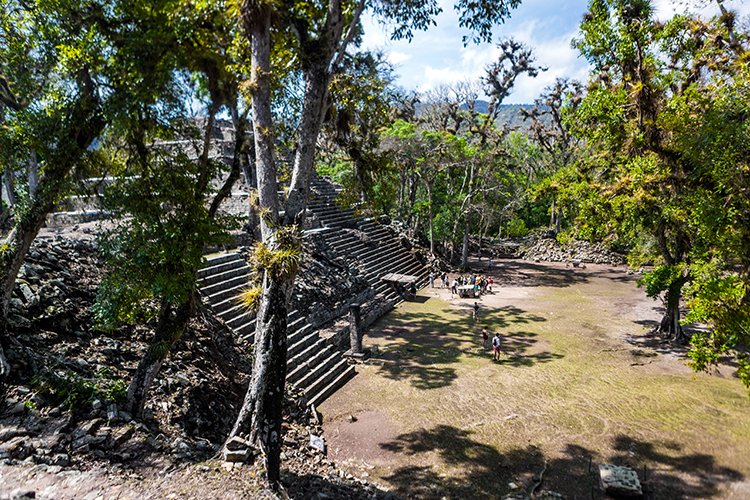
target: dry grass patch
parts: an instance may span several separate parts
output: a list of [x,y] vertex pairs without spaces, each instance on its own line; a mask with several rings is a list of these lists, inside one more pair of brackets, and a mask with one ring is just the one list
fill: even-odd
[[[421,301],[404,303],[370,330],[364,342],[378,352],[372,363],[361,367],[357,377],[320,407],[327,420],[327,435],[336,458],[348,462],[354,473],[367,472],[403,495],[465,497],[506,494],[509,481],[526,486],[547,461],[544,487],[572,496],[589,497],[595,481],[588,471],[589,462],[609,461],[651,471],[649,485],[658,497],[749,497],[750,493],[750,399],[737,379],[694,374],[685,367],[679,351],[653,349],[638,343],[647,322],[659,318],[654,306],[623,272],[595,266],[575,272],[550,265],[547,277],[542,266],[513,262],[507,273],[497,273],[506,286],[481,300],[481,325],[471,322],[471,301],[451,297],[447,290],[425,289]],[[357,435],[349,433],[347,446],[336,439],[349,424],[348,415],[375,411],[387,432],[378,434],[378,446],[356,447]],[[505,354],[499,363],[492,362],[490,353],[481,347],[480,326],[501,332]]]

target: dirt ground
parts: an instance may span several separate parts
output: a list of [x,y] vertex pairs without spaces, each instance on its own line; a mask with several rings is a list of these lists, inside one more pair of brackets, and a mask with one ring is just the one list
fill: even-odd
[[[729,366],[712,375],[694,373],[685,364],[684,352],[647,335],[660,317],[659,303],[646,298],[626,269],[592,265],[580,270],[560,264],[538,264],[519,261],[495,261],[491,274],[495,277],[494,292],[480,298],[480,325],[470,319],[474,299],[452,298],[448,289],[430,288],[423,290],[415,301],[404,303],[374,326],[365,336],[365,346],[374,349],[374,358],[358,368],[358,375],[321,406],[330,456],[351,473],[389,486],[396,494],[418,497],[499,497],[516,489],[528,491],[544,470],[542,488],[574,498],[599,498],[597,464],[612,463],[637,468],[648,498],[750,498],[750,398]],[[499,363],[481,345],[480,326],[501,334],[504,353]]]

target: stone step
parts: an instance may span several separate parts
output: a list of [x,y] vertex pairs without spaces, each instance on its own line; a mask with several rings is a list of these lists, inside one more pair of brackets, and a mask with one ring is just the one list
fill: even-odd
[[302,359],[295,365],[294,369],[290,369],[288,364],[289,371],[287,377],[287,382],[292,383],[298,386],[297,382],[319,367],[323,365],[326,359],[330,358],[333,354],[338,352],[331,346],[327,345],[319,346],[315,343],[312,347],[318,347],[306,359]]
[[408,260],[410,256],[406,255],[391,254],[379,259],[374,263],[369,263],[366,267],[366,274],[369,275],[375,274],[379,276],[383,274],[392,272],[402,274],[409,274],[407,273],[402,273],[403,266]]
[[315,365],[311,367],[310,371],[303,375],[294,385],[298,388],[303,390],[310,387],[322,377],[332,370],[332,368],[343,359],[339,351],[332,351],[328,356]]
[[289,360],[307,347],[315,343],[319,338],[317,331],[313,330],[311,325],[307,324],[296,331],[288,338],[288,351],[287,356]]
[[385,238],[392,238],[395,236],[389,229],[384,227],[380,225],[374,225],[374,227],[369,227],[360,229],[372,238],[376,238],[380,239]]
[[344,207],[336,204],[320,204],[310,207],[316,215],[320,216],[338,216],[342,215],[344,216],[353,217],[355,212],[353,208],[348,207]]
[[256,315],[256,310],[248,310],[243,307],[241,310],[240,314],[237,315],[225,322],[226,325],[235,330],[240,328],[243,324],[251,321],[255,319]]
[[246,306],[243,304],[236,303],[230,307],[219,312],[216,311],[216,306],[212,306],[214,313],[226,323],[233,318],[246,312]]
[[308,391],[308,404],[318,406],[326,399],[340,388],[349,380],[356,375],[356,371],[353,365],[348,365],[344,359],[341,372],[327,385],[323,386],[318,392],[311,396],[312,391]]
[[242,280],[242,282],[234,284],[234,286],[223,288],[212,294],[207,295],[209,301],[212,305],[217,305],[228,300],[236,301],[234,300],[239,298],[240,293],[248,286],[246,280]]
[[256,318],[252,318],[252,319],[245,322],[232,329],[237,336],[241,338],[245,339],[251,342],[254,340],[254,335],[256,327]]
[[363,250],[372,247],[368,245],[360,240],[356,238],[352,238],[351,240],[344,243],[335,243],[332,245],[337,252],[341,254],[350,255],[354,252],[358,250]]
[[328,225],[330,225],[341,222],[354,223],[354,218],[353,214],[346,214],[338,211],[322,215],[318,215],[320,220]]
[[307,324],[306,318],[301,317],[300,313],[296,310],[287,314],[287,335],[289,336],[291,331],[292,334],[297,331],[305,325]]
[[378,257],[382,257],[395,251],[401,246],[396,242],[386,242],[376,246],[372,249],[355,255],[356,258],[364,262],[368,262]]
[[301,364],[303,364],[306,360],[311,358],[316,355],[316,353],[325,349],[328,345],[325,340],[316,335],[317,339],[313,343],[308,345],[301,350],[297,350],[295,354],[288,354],[287,367],[290,372],[295,369]]
[[210,297],[215,295],[224,290],[233,289],[240,285],[248,286],[249,274],[240,274],[223,281],[217,282],[200,288],[200,291],[204,294]]
[[353,242],[359,242],[361,241],[352,234],[348,232],[343,231],[339,228],[336,228],[342,233],[335,238],[328,239],[328,244],[336,249]]
[[410,254],[396,242],[391,242],[389,243],[382,243],[376,246],[377,253],[371,254],[366,254],[360,257],[367,261],[370,268],[381,263],[385,259],[399,257]]
[[242,275],[249,276],[251,269],[243,260],[243,265],[229,269],[229,270],[209,275],[199,279],[198,284],[201,289],[204,287],[208,286]]
[[239,254],[235,254],[236,257],[229,259],[225,259],[217,263],[212,262],[198,270],[197,277],[199,278],[203,278],[237,268],[247,266],[247,264]]

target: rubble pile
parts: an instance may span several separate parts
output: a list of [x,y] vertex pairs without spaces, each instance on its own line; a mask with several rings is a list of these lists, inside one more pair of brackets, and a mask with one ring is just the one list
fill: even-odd
[[[101,466],[114,473],[135,474],[146,464],[163,468],[182,466],[219,470],[228,464],[215,461],[236,417],[250,377],[249,345],[238,345],[231,333],[211,316],[198,313],[166,361],[152,387],[143,420],[137,421],[121,408],[132,375],[148,344],[154,324],[108,331],[96,331],[91,311],[103,272],[92,238],[38,237],[22,269],[9,314],[13,345],[6,352],[12,367],[10,382],[0,406],[0,466],[22,465],[63,477]],[[285,487],[297,497],[304,497],[317,490],[334,497],[379,498],[386,493],[339,470],[321,449],[310,446],[310,435],[325,441],[319,419],[297,395],[291,394],[284,417],[284,451]],[[346,268],[327,261],[325,255],[309,244],[307,262],[302,274],[306,297],[314,289],[317,301],[336,300],[367,284],[359,283]],[[341,287],[324,287],[321,270],[334,274]],[[235,467],[259,467],[257,459],[254,463],[237,463]],[[208,465],[195,464],[209,459]]]
[[626,260],[624,256],[613,251],[601,243],[595,243],[579,240],[574,240],[562,246],[555,238],[540,238],[525,242],[520,251],[520,256],[527,260],[536,261],[586,263],[617,265],[625,264]]

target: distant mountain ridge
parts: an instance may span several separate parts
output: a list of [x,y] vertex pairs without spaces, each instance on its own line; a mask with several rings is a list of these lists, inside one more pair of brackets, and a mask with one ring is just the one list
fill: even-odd
[[[522,111],[529,111],[535,106],[532,104],[502,104],[499,106],[496,124],[500,127],[506,126],[512,130],[518,130],[522,132],[530,130],[531,120],[525,120]],[[487,113],[489,105],[489,101],[477,100],[475,104],[476,111],[483,114]],[[424,109],[424,105],[417,105],[417,114]],[[465,104],[460,107],[467,110],[467,105]]]

